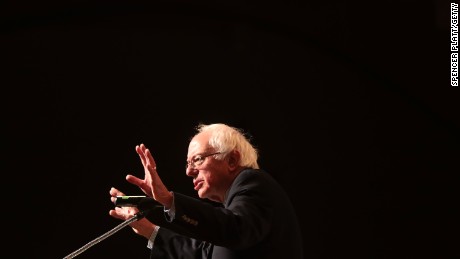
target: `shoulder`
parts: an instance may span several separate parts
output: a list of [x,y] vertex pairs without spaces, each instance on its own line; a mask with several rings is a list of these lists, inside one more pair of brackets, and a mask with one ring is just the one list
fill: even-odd
[[261,169],[245,169],[240,172],[240,173],[235,179],[233,185],[233,186],[237,186],[242,185],[253,183],[255,184],[257,183],[261,184],[263,183],[264,185],[271,182],[272,184],[276,184],[276,183],[272,176],[265,171]]
[[282,192],[282,189],[272,176],[265,171],[260,169],[244,169],[235,179],[231,186],[229,190],[227,203],[233,199],[235,195],[267,196],[271,196],[277,193]]

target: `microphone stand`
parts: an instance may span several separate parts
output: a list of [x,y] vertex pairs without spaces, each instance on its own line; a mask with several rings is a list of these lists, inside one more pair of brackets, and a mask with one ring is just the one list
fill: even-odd
[[96,244],[104,240],[129,224],[142,218],[145,216],[145,212],[141,211],[139,211],[139,212],[129,219],[126,220],[114,228],[102,235],[93,240],[82,247],[73,252],[65,257],[64,258],[64,259],[68,259],[73,258],[85,251]]

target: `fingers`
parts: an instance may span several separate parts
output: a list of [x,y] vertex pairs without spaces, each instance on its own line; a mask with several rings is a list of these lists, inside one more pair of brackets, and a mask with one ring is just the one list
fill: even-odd
[[135,176],[131,175],[127,175],[126,178],[126,180],[130,183],[139,187],[140,188],[144,187],[143,186],[144,181],[141,179]]
[[143,180],[135,176],[131,175],[127,175],[126,178],[127,181],[132,184],[135,185],[141,189],[147,196],[151,197],[152,195],[151,187]]
[[139,155],[141,159],[142,163],[144,167],[151,167],[155,169],[156,169],[156,164],[154,159],[149,149],[148,150],[144,144],[139,144],[141,145],[136,146],[136,151]]
[[138,154],[140,157],[142,163],[145,168],[146,164],[147,163],[146,158],[144,153],[146,148],[144,144],[139,145],[141,146],[137,145],[135,149]]
[[[135,147],[135,149],[139,156],[143,165],[145,173],[144,179],[139,178],[133,175],[128,174],[125,179],[130,183],[140,188],[147,196],[154,197],[152,188],[155,183],[151,179],[158,179],[158,175],[156,169],[156,164],[154,159],[151,153],[144,144],[140,144]],[[115,194],[118,190],[114,190]]]
[[109,192],[111,196],[111,200],[114,204],[116,200],[116,196],[124,196],[124,193],[113,187],[112,187]]
[[113,197],[120,196],[124,196],[125,194],[117,189],[113,187],[110,190],[110,195]]
[[[115,208],[109,211],[109,215],[115,218],[126,220],[130,218],[136,213],[138,212],[138,209],[134,207],[125,207],[119,208],[121,207],[115,207]],[[111,196],[111,200],[114,204],[116,200],[116,196],[124,196],[125,194],[117,189],[113,187],[112,187],[109,192]]]
[[121,208],[119,207],[115,207],[114,209],[109,211],[109,215],[115,218],[125,220],[129,219],[135,215],[138,211],[136,208],[132,207],[125,207]]
[[147,164],[149,167],[149,169],[152,169],[156,171],[156,163],[149,149],[145,149],[145,152],[144,153],[147,159],[145,160],[147,160]]

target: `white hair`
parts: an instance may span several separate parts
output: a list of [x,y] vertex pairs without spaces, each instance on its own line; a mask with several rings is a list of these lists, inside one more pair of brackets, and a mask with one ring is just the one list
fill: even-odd
[[255,169],[259,169],[258,160],[258,151],[250,142],[243,130],[233,127],[227,125],[222,123],[216,123],[214,124],[200,124],[195,128],[198,132],[197,134],[205,132],[210,135],[209,142],[208,144],[216,150],[217,152],[226,153],[230,152],[234,150],[238,151],[241,155],[239,166]]

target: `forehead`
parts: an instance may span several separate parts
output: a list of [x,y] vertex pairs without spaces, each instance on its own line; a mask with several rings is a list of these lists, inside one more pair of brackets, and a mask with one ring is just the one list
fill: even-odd
[[204,133],[200,133],[193,137],[189,144],[187,157],[189,158],[195,156],[196,154],[200,154],[205,152],[210,149],[210,147],[208,143],[209,138],[209,134]]

